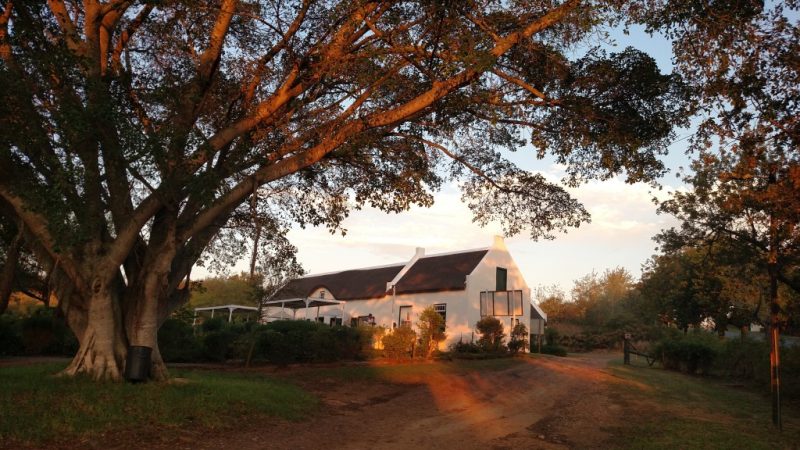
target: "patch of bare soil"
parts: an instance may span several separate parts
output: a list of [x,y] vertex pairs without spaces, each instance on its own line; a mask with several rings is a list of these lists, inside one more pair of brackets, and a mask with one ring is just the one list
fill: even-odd
[[465,374],[439,374],[427,378],[420,384],[398,384],[358,381],[322,381],[304,386],[322,399],[323,407],[311,420],[298,423],[279,421],[198,437],[171,440],[160,444],[170,448],[307,449],[449,449],[513,449],[603,448],[603,442],[612,437],[609,432],[622,424],[622,401],[610,393],[610,384],[626,382],[609,374],[605,369],[608,360],[619,355],[596,353],[580,357],[524,359],[504,371],[469,372]]

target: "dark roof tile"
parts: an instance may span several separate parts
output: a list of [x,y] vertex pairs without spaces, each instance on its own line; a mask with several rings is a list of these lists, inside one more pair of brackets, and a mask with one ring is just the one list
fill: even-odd
[[456,253],[438,256],[423,257],[418,260],[399,281],[396,286],[396,293],[407,293],[436,291],[459,290],[465,289],[466,276],[470,274],[485,256],[488,250],[473,251]]
[[392,266],[370,269],[359,269],[294,279],[287,284],[273,299],[282,300],[292,298],[303,298],[313,293],[314,290],[320,287],[324,287],[330,291],[337,300],[347,300],[377,298],[384,296],[386,289],[386,283],[391,281],[405,265],[401,264]]
[[[273,300],[283,300],[293,298],[305,298],[318,288],[324,287],[330,291],[337,300],[351,300],[377,298],[386,296],[386,285],[404,268],[404,264],[372,269],[359,269],[294,279],[275,296]],[[396,284],[396,293],[401,294],[407,293],[461,290],[465,288],[466,276],[470,274],[480,262],[489,250],[487,249],[420,258]]]

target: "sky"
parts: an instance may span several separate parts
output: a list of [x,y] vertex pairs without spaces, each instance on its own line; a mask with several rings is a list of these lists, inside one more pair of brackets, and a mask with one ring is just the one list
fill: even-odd
[[[591,222],[556,236],[555,240],[532,241],[525,232],[505,239],[506,244],[530,287],[557,285],[568,294],[575,280],[594,271],[599,274],[608,269],[623,267],[638,279],[643,263],[654,254],[656,245],[651,238],[661,230],[678,224],[672,217],[657,214],[653,198],[666,199],[670,191],[683,188],[675,173],[676,168],[688,164],[683,148],[688,130],[678,130],[676,140],[664,162],[672,171],[659,181],[663,189],[655,191],[647,184],[627,184],[619,178],[602,182],[594,181],[568,191],[581,202],[592,216]],[[298,258],[307,272],[312,274],[405,262],[414,255],[416,247],[424,247],[427,254],[456,251],[490,246],[494,235],[502,235],[500,224],[491,224],[483,228],[473,223],[470,211],[460,200],[460,193],[456,185],[449,184],[436,194],[434,206],[427,208],[415,207],[405,213],[389,214],[370,208],[352,212],[342,225],[347,235],[332,234],[325,228],[292,228],[288,238],[299,249]],[[633,29],[628,35],[616,30],[612,35],[614,42],[599,43],[611,51],[618,51],[629,45],[644,51],[655,58],[663,72],[671,72],[670,43],[663,38],[649,36],[639,29]],[[536,160],[534,152],[529,148],[519,150],[511,159],[525,169],[539,172],[554,181],[563,178],[563,169],[549,160]],[[243,260],[232,271],[245,270],[246,264]]]

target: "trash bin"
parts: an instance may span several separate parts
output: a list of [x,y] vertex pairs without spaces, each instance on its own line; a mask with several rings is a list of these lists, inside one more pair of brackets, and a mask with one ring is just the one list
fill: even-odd
[[150,372],[152,348],[143,346],[131,346],[128,351],[124,376],[127,381],[135,383],[147,381]]

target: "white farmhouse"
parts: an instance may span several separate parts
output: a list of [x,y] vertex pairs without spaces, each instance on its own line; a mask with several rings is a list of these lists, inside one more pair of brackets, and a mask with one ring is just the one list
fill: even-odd
[[500,236],[496,236],[492,247],[431,255],[425,255],[424,249],[418,248],[415,254],[407,263],[306,276],[292,280],[265,307],[266,320],[273,320],[289,317],[319,321],[324,323],[351,325],[366,323],[392,328],[403,325],[415,326],[419,313],[428,306],[432,306],[445,318],[447,341],[442,343],[442,349],[460,340],[468,342],[476,338],[475,323],[485,316],[494,316],[504,323],[506,335],[515,323],[524,322],[532,334],[541,334],[546,316],[531,300],[531,291]]

